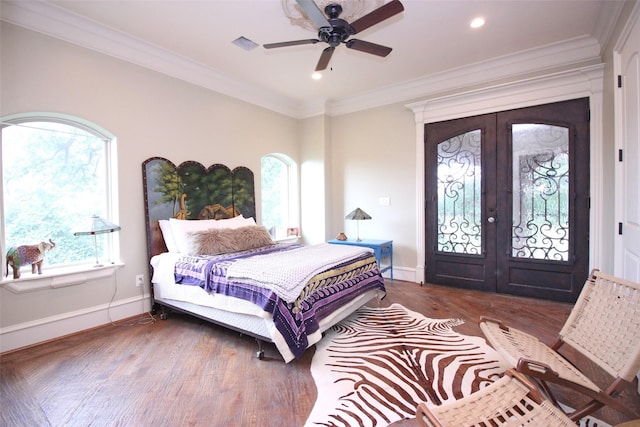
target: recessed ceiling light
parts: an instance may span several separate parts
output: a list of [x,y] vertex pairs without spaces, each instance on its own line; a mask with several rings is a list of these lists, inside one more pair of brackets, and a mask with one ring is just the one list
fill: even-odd
[[472,28],[478,28],[482,27],[485,23],[485,19],[482,17],[476,17],[471,21],[470,26]]
[[314,72],[311,77],[313,78],[311,79],[318,80],[322,78],[322,74],[319,72]]

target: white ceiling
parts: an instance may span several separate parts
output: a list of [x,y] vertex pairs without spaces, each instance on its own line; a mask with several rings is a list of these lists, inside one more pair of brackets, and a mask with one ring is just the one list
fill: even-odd
[[[280,105],[272,108],[293,115],[301,108],[311,111],[314,105],[325,105],[395,87],[406,87],[422,80],[444,75],[449,70],[470,69],[489,60],[564,42],[589,41],[599,49],[606,43],[621,9],[622,1],[562,0],[402,0],[405,11],[352,37],[392,47],[389,57],[381,58],[339,46],[321,81],[310,78],[325,43],[267,50],[261,46],[251,51],[242,50],[231,42],[242,35],[258,44],[313,38],[317,33],[293,25],[284,14],[281,0],[58,0],[44,1],[22,0],[2,0],[2,19],[134,62],[215,89],[231,95],[236,89],[239,98],[260,98],[259,104]],[[468,24],[477,15],[487,19],[484,28],[471,29]]]

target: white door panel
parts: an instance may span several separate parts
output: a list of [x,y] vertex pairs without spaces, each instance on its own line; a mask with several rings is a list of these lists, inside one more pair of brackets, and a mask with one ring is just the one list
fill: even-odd
[[622,230],[616,258],[616,274],[634,281],[640,281],[640,23],[635,14],[636,20],[620,51],[620,73],[622,77],[622,85],[617,94],[620,100],[617,104],[621,110],[615,113],[620,115],[620,132],[619,147],[622,151],[622,161],[617,164],[622,170],[618,172],[616,186],[622,190],[616,193],[621,199],[618,204],[617,221],[622,223]]

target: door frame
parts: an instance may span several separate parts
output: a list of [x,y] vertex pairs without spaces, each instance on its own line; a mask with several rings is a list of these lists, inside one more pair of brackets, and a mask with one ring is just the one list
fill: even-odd
[[415,282],[425,283],[425,241],[426,237],[425,222],[426,207],[425,194],[424,145],[425,147],[424,128],[426,124],[453,119],[533,106],[578,98],[589,97],[591,115],[590,126],[590,189],[591,195],[589,257],[589,268],[596,266],[603,268],[604,252],[603,244],[605,230],[603,225],[604,205],[603,171],[605,162],[602,125],[603,121],[603,86],[604,64],[598,64],[543,76],[492,86],[479,90],[465,92],[449,96],[434,98],[406,105],[414,113],[416,128],[416,239],[417,261]]
[[[639,166],[636,164],[632,164],[626,153],[623,151],[626,163],[615,162],[615,224],[621,223],[625,228],[625,199],[629,190],[625,184],[625,168]],[[618,39],[613,51],[614,77],[623,74],[622,53],[632,32],[636,29],[636,26],[640,27],[640,3],[636,3]],[[627,143],[624,139],[625,133],[625,121],[632,119],[625,116],[625,109],[623,103],[624,98],[620,88],[614,88],[614,101],[615,121],[614,127],[616,152],[627,149]],[[638,281],[637,271],[627,271],[624,261],[626,237],[616,233],[614,249],[614,275],[630,280]],[[640,188],[637,195],[640,196]]]

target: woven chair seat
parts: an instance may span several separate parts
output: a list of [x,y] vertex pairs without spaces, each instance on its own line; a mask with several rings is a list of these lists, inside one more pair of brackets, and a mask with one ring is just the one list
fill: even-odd
[[514,328],[503,328],[497,323],[490,321],[486,321],[479,324],[482,331],[492,347],[500,349],[500,353],[512,367],[516,367],[521,358],[529,359],[546,365],[558,373],[559,376],[598,392],[600,388],[581,372],[572,364],[566,359],[535,337]]
[[446,427],[499,426],[510,427],[523,426],[552,427],[575,426],[574,422],[548,400],[543,399],[538,390],[519,373],[509,369],[501,379],[486,387],[462,399],[438,407],[429,407],[426,403],[422,403],[418,406],[416,417],[421,426],[432,427]]
[[[549,383],[560,385],[574,390],[589,397],[589,401],[568,415],[574,422],[606,405],[632,418],[640,417],[637,408],[629,408],[615,397],[633,381],[640,368],[640,284],[608,275],[595,269],[586,281],[567,320],[560,331],[555,343],[548,346],[533,336],[516,329],[505,326],[501,321],[482,317],[479,325],[487,340],[513,368],[536,380],[552,402],[558,403],[552,393]],[[601,388],[578,369],[558,351],[565,344],[576,350],[579,355],[589,360],[611,375],[613,381],[607,388]]]

